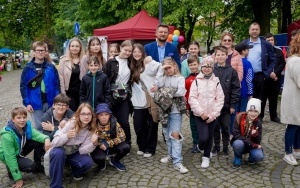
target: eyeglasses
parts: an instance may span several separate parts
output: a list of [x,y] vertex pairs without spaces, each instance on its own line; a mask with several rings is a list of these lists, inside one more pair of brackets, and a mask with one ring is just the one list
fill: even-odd
[[84,117],[88,117],[92,116],[92,113],[80,113],[80,116]]
[[35,52],[44,53],[45,53],[45,50],[34,50]]
[[69,105],[63,104],[58,104],[60,103],[54,105],[61,108],[64,108],[68,106]]
[[230,39],[224,39],[223,42],[232,42],[232,40]]

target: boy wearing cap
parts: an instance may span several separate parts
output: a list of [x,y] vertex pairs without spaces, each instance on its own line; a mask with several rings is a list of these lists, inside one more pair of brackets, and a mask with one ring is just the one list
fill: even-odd
[[255,98],[251,98],[248,102],[246,112],[239,113],[236,117],[234,124],[233,135],[231,142],[233,149],[234,153],[233,168],[239,168],[242,163],[242,154],[249,153],[248,164],[255,164],[255,162],[262,161],[264,156],[261,144],[262,134],[262,124],[259,119],[259,115],[261,111],[261,100]]
[[117,122],[116,118],[113,116],[108,104],[104,103],[100,103],[102,104],[97,105],[96,110],[97,123],[96,134],[98,135],[98,139],[97,146],[91,154],[91,156],[94,161],[98,166],[99,170],[105,170],[106,166],[106,156],[112,154],[116,155],[110,157],[109,163],[120,171],[126,171],[126,166],[119,161],[130,152],[130,146],[125,141],[126,137],[124,131],[121,127]]
[[241,82],[241,91],[240,100],[238,104],[237,111],[238,112],[242,112],[246,111],[246,108],[248,100],[252,97],[253,93],[253,81],[252,83],[254,76],[253,69],[251,64],[246,58],[247,54],[248,56],[249,51],[253,46],[242,43],[235,45],[235,50],[239,52],[242,58],[243,68],[243,78]]

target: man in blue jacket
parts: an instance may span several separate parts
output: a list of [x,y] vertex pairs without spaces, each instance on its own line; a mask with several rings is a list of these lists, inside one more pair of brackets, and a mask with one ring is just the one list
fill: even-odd
[[246,60],[250,61],[253,68],[254,76],[253,82],[254,90],[253,97],[256,98],[262,99],[264,80],[265,78],[269,78],[274,79],[274,75],[272,74],[271,74],[274,68],[276,62],[276,58],[272,47],[270,43],[264,40],[259,38],[260,30],[260,26],[258,23],[254,22],[250,25],[249,29],[249,33],[250,37],[251,38],[243,40],[242,43],[244,43],[248,45],[253,45],[253,48],[249,50],[249,53]]
[[176,62],[178,66],[179,70],[180,70],[181,67],[179,54],[178,53],[177,47],[167,41],[168,36],[169,32],[169,28],[168,25],[161,24],[157,26],[156,33],[156,41],[150,43],[145,45],[144,47],[147,55],[152,57],[152,59],[158,62],[162,62],[162,61],[165,57],[169,57],[173,58]]
[[46,43],[38,41],[33,43],[32,48],[34,52],[34,57],[24,68],[21,76],[20,85],[20,90],[23,101],[23,104],[28,112],[31,113],[31,117],[34,125],[38,131],[42,132],[41,120],[43,115],[53,104],[54,99],[56,95],[60,94],[60,86],[58,74],[56,67],[47,59],[47,53],[48,48]]

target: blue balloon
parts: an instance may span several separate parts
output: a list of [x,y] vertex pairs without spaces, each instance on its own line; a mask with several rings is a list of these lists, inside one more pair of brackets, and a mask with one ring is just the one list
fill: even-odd
[[172,44],[176,46],[178,45],[178,41],[173,41]]
[[172,39],[174,39],[172,40],[177,42],[178,40],[178,36],[174,35],[173,35]]

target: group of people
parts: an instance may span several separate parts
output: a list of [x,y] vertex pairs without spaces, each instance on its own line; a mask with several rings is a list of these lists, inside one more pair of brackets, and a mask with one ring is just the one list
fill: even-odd
[[[233,166],[238,169],[242,164],[242,154],[249,153],[248,163],[253,164],[264,159],[261,143],[262,135],[262,122],[265,100],[274,101],[280,76],[285,64],[282,51],[275,52],[274,43],[259,38],[260,28],[258,23],[253,23],[249,28],[250,38],[233,47],[234,36],[229,33],[222,34],[220,46],[215,46],[213,55],[203,58],[199,56],[200,44],[194,41],[189,45],[187,59],[180,59],[176,46],[166,41],[170,30],[167,25],[160,24],[156,30],[156,41],[145,45],[126,40],[119,44],[111,44],[108,49],[109,57],[103,57],[99,37],[90,37],[85,55],[81,41],[76,38],[70,40],[65,56],[61,58],[58,68],[48,62],[47,55],[48,48],[45,42],[34,42],[32,48],[35,57],[23,68],[20,84],[20,90],[25,108],[20,107],[13,109],[11,119],[1,132],[0,159],[6,165],[9,177],[16,181],[15,187],[23,187],[21,171],[30,172],[38,172],[43,171],[51,177],[51,187],[62,187],[64,166],[69,164],[74,180],[80,180],[95,162],[99,171],[105,170],[107,156],[110,164],[120,171],[126,171],[126,166],[119,161],[131,151],[131,137],[129,121],[129,115],[133,113],[133,125],[138,149],[136,154],[147,158],[155,155],[158,137],[157,133],[160,122],[166,144],[166,156],[160,159],[161,164],[172,162],[175,169],[182,173],[187,173],[188,169],[183,165],[182,147],[184,136],[181,131],[183,117],[184,113],[189,116],[193,145],[191,149],[193,153],[203,152],[201,168],[209,168],[210,158],[219,154],[221,150],[220,142],[222,133],[223,157],[229,157],[229,144],[233,147],[234,155]],[[294,116],[295,121],[289,122],[291,116],[282,116],[282,122],[288,124],[286,136],[286,154],[284,159],[292,160],[294,150],[300,153],[300,144],[297,137],[293,138],[298,131],[298,116]],[[291,43],[291,54],[299,55],[300,36],[299,33]],[[276,104],[270,104],[271,121],[280,122],[276,112],[277,97]],[[285,71],[291,82],[286,85],[292,85],[297,76],[293,67]],[[34,149],[34,162],[24,157]],[[31,114],[34,128],[27,119],[27,111]],[[265,38],[274,42],[274,36],[269,34]],[[293,86],[293,90],[299,90],[299,83]],[[289,109],[282,112],[287,113]]]

